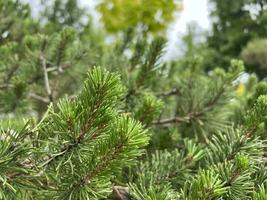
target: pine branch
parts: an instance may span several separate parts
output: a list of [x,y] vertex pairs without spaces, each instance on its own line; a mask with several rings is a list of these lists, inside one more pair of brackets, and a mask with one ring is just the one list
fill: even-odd
[[137,76],[136,82],[136,86],[137,90],[139,88],[148,82],[149,82],[150,79],[152,74],[155,69],[155,68],[158,63],[157,63],[161,57],[162,56],[162,52],[165,44],[165,39],[161,38],[156,38],[151,44],[147,53],[146,58],[144,63],[141,67],[139,72]]
[[101,161],[99,162],[95,168],[96,169],[92,171],[80,179],[79,184],[79,188],[82,184],[82,186],[88,183],[90,183],[90,179],[91,180],[98,176],[110,163],[111,162],[116,159],[119,154],[123,152],[123,150],[126,145],[127,140],[122,140],[124,141],[118,141],[118,143],[113,147],[114,148],[109,150],[104,157],[101,157]]
[[[53,153],[53,154],[48,156],[44,161],[42,161],[41,167],[43,167],[47,166],[51,164],[55,161],[67,154],[69,153],[80,144],[82,143],[85,138],[85,135],[86,131],[82,132],[81,132],[78,137],[74,140],[75,142],[67,144],[62,146],[58,152]],[[99,136],[101,132],[105,127],[104,125],[97,130],[91,135],[90,134],[90,138],[86,138],[86,140],[89,140],[90,142],[94,142],[91,140],[94,139]]]
[[136,149],[136,145],[141,147],[146,140],[144,137],[144,133],[140,132],[140,124],[129,118],[125,116],[121,116],[118,120],[113,126],[110,131],[109,136],[100,140],[97,144],[92,147],[92,151],[98,155],[91,154],[88,158],[88,163],[83,164],[88,168],[87,172],[80,175],[75,179],[69,188],[61,195],[65,196],[66,194],[76,192],[72,195],[78,196],[79,192],[82,188],[87,187],[94,188],[95,181],[99,179],[104,176],[109,176],[122,167],[122,163],[124,164],[132,162],[133,156],[137,156],[142,151]]
[[[66,198],[72,196],[76,198],[83,194],[88,198],[97,196],[102,197],[107,195],[110,188],[110,180],[114,173],[117,172],[127,165],[132,165],[134,158],[141,154],[143,150],[141,148],[147,144],[148,138],[142,128],[141,124],[126,116],[119,114],[115,108],[123,93],[123,89],[119,78],[116,74],[108,73],[104,70],[100,68],[96,68],[89,73],[83,89],[77,97],[71,101],[66,99],[62,100],[55,106],[50,108],[43,120],[33,130],[38,136],[37,144],[38,148],[37,153],[32,156],[36,159],[32,168],[38,171],[36,173],[41,180],[46,180],[47,189],[42,192],[48,192],[45,196],[50,197]],[[54,193],[49,194],[50,187],[55,189]],[[83,193],[86,189],[87,193]]]
[[229,179],[224,185],[224,187],[228,187],[232,185],[232,184],[241,174],[240,168],[239,170],[238,168],[234,170],[231,175]]
[[[198,111],[192,111],[182,117],[177,116],[173,118],[163,119],[156,122],[153,122],[153,124],[160,125],[171,124],[190,123],[191,120],[195,119],[195,118],[203,115],[207,112],[211,111],[224,93],[225,92],[224,85],[221,87],[215,97],[213,98],[205,104],[204,105],[202,109]],[[167,96],[179,93],[179,91],[178,90],[174,90],[167,93],[163,94],[163,96]]]
[[56,49],[56,65],[58,72],[62,73],[65,70],[62,68],[67,68],[65,67],[67,66],[63,67],[63,66],[62,62],[65,56],[67,47],[69,44],[73,39],[74,34],[74,30],[71,28],[66,28],[62,30],[60,34],[60,39]]
[[231,160],[234,159],[235,155],[239,152],[240,148],[242,148],[242,146],[244,146],[247,141],[252,137],[252,134],[256,132],[258,125],[256,125],[251,129],[247,130],[238,142],[234,148],[235,148],[233,152],[232,153],[228,155],[227,160]]

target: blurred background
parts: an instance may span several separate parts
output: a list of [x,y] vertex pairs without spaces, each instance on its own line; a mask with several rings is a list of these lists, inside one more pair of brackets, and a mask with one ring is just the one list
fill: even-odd
[[[183,43],[181,39],[187,32],[187,28],[190,24],[194,24],[198,26],[199,30],[198,31],[204,32],[210,30],[211,26],[209,16],[209,12],[208,8],[209,4],[208,0],[183,0],[182,2],[179,0],[175,0],[176,4],[180,6],[173,12],[174,18],[166,28],[166,36],[168,39],[169,43],[167,47],[166,59],[172,59],[178,56],[182,56],[182,50],[181,46]],[[101,13],[97,9],[97,5],[102,1],[98,0],[93,0],[89,1],[85,0],[77,0],[79,8],[85,8],[87,13],[91,16],[95,26],[99,26],[101,22]],[[26,2],[30,3],[33,9],[32,13],[34,17],[38,17],[39,12],[42,8],[41,3],[35,0],[27,0]],[[202,41],[203,41],[204,37],[201,37]]]
[[266,38],[267,20],[266,7],[267,1],[263,0],[238,0],[234,1],[228,0],[163,0],[147,1],[137,0],[133,1],[123,0],[55,0],[51,1],[37,0],[25,0],[23,1],[30,4],[32,11],[32,16],[39,19],[44,23],[57,21],[59,27],[66,25],[74,26],[82,32],[89,23],[94,25],[95,28],[106,32],[106,42],[114,41],[115,38],[128,28],[133,27],[146,34],[153,35],[164,34],[168,41],[165,53],[164,58],[168,60],[180,58],[186,55],[191,54],[195,56],[207,56],[203,64],[205,68],[210,69],[220,66],[221,67],[227,67],[231,58],[240,58],[245,62],[248,71],[257,73],[260,78],[265,78],[267,68],[266,57],[267,50],[266,46],[267,42]]

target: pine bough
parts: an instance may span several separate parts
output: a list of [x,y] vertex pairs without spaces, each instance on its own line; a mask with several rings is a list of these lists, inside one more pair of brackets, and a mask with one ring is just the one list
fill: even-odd
[[124,89],[117,74],[108,73],[100,68],[96,68],[89,73],[83,89],[76,99],[69,100],[65,98],[55,105],[51,104],[47,112],[38,125],[32,127],[30,121],[21,132],[15,132],[12,130],[1,130],[0,151],[0,199],[100,199],[109,195],[112,189],[111,181],[112,177],[124,167],[133,164],[134,159],[142,153],[142,148],[148,143],[148,136],[141,124],[125,114],[120,114],[117,105],[123,95]]

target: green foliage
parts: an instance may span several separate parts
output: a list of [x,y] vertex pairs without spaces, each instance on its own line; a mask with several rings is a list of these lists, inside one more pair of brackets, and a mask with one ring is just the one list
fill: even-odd
[[[266,96],[260,96],[253,108],[248,112],[244,128],[233,128],[224,133],[220,132],[216,133],[212,138],[207,140],[205,146],[196,146],[192,140],[185,140],[183,149],[170,152],[166,151],[162,152],[155,152],[150,159],[141,164],[134,184],[130,184],[132,195],[138,199],[146,198],[149,199],[157,199],[157,197],[153,198],[155,194],[159,194],[159,199],[174,199],[178,196],[182,199],[244,199],[248,198],[252,195],[261,197],[263,193],[257,189],[263,190],[261,185],[262,175],[254,177],[253,174],[262,173],[266,173],[266,169],[257,167],[262,161],[258,159],[263,156],[265,141],[261,140],[256,134],[256,129],[263,119],[267,114],[263,109],[261,113],[257,112],[266,106]],[[161,197],[160,194],[165,193],[166,188],[170,188],[167,191],[177,196]]]
[[[245,47],[247,45],[251,46],[253,44],[247,44],[252,40],[265,37],[266,29],[266,10],[265,8],[267,4],[266,0],[240,0],[232,2],[231,0],[210,0],[212,7],[211,16],[213,20],[212,27],[212,32],[208,38],[208,46],[212,49],[211,56],[212,62],[208,63],[215,63],[220,66],[226,68],[228,62],[233,58],[239,57],[242,51]],[[260,77],[264,77],[266,73],[266,70],[260,70],[261,65],[259,65],[259,61],[253,61],[254,66],[247,68],[251,71],[255,71]],[[252,60],[248,58],[248,54],[246,53],[246,61],[252,62]],[[243,51],[248,52],[248,46],[247,49]],[[256,51],[260,49],[258,44],[258,49]],[[211,65],[209,68],[213,68]]]
[[155,118],[157,118],[160,114],[163,107],[163,105],[162,101],[161,101],[154,96],[150,94],[144,94],[144,96],[141,101],[139,106],[138,104],[136,107],[135,114],[135,118],[137,119],[144,124],[147,125],[151,124]]
[[53,198],[66,199],[97,199],[107,196],[110,192],[110,179],[123,167],[133,164],[133,159],[142,153],[141,148],[146,145],[148,139],[146,133],[142,128],[141,124],[123,114],[119,114],[116,109],[119,99],[123,93],[123,88],[120,82],[118,75],[109,73],[99,68],[94,68],[88,75],[84,88],[79,95],[75,99],[71,101],[67,99],[60,100],[55,106],[51,106],[42,120],[34,127],[27,127],[18,133],[14,133],[10,130],[3,130],[1,133],[1,174],[5,175],[1,179],[1,196],[5,199],[16,199],[22,196],[33,199]]
[[[43,4],[40,21],[33,20],[29,14],[30,10],[28,5],[17,1],[10,1],[6,4],[0,0],[1,9],[8,8],[10,15],[5,14],[0,22],[0,28],[6,26],[6,21],[13,21],[8,28],[10,35],[1,38],[0,47],[0,199],[82,199],[100,199],[167,200],[182,199],[186,200],[213,199],[266,199],[267,182],[266,157],[267,87],[265,82],[260,82],[255,75],[251,75],[246,83],[240,83],[240,77],[244,72],[244,63],[239,60],[232,60],[226,70],[218,67],[220,62],[229,61],[232,56],[222,56],[214,57],[214,51],[205,44],[195,43],[196,27],[189,27],[189,33],[185,38],[186,48],[184,57],[171,61],[166,61],[163,56],[165,51],[166,39],[155,35],[151,38],[149,34],[164,30],[170,20],[175,8],[172,0],[165,8],[161,6],[167,2],[153,1],[147,3],[136,1],[113,1],[114,5],[109,12],[103,12],[110,7],[102,0],[98,7],[113,27],[107,31],[120,32],[120,37],[115,37],[110,40],[105,31],[95,27],[91,19],[85,24],[83,20],[85,15],[76,0],[59,1],[47,1]],[[154,15],[162,10],[162,16],[164,20],[156,27]],[[236,1],[226,14],[235,12],[244,1]],[[134,13],[133,17],[141,13],[149,18],[129,18],[124,12]],[[215,46],[220,51],[229,50],[227,42],[223,42],[222,46]],[[140,23],[143,27],[142,34],[137,30]],[[22,8],[27,11],[25,15],[20,14]],[[211,70],[207,72],[208,63],[212,65]],[[218,13],[228,19],[218,8]],[[139,9],[133,11],[132,6]],[[220,6],[226,5],[223,1]]]
[[258,39],[248,42],[247,46],[243,49],[241,53],[241,57],[245,62],[246,64],[254,66],[254,68],[260,68],[260,70],[266,70],[267,66],[267,62],[266,57],[267,53],[266,49],[267,41],[266,39]]
[[264,185],[261,185],[259,189],[259,192],[254,192],[253,195],[252,199],[255,200],[263,200],[267,198],[267,197],[266,193],[267,195],[266,188]]
[[175,1],[157,0],[158,1],[149,0],[143,1],[138,0],[128,1],[130,0],[125,1],[111,0],[113,1],[101,0],[100,4],[98,5],[98,9],[102,16],[102,20],[106,28],[109,32],[114,33],[126,30],[130,27],[135,27],[140,26],[143,33],[155,33],[166,29],[168,23],[172,21],[174,17],[173,13],[181,8]]
[[41,1],[43,10],[40,17],[41,22],[42,21],[46,21],[45,28],[44,26],[44,31],[47,33],[52,33],[56,31],[60,31],[63,28],[67,26],[71,26],[76,28],[77,29],[81,29],[85,26],[82,22],[82,18],[85,17],[85,10],[79,7],[78,2],[77,0],[66,0],[68,1],[57,0],[53,1],[49,0],[39,0]]
[[[159,120],[157,124],[170,124],[177,123],[181,124],[180,129],[183,135],[187,136],[194,135],[203,139],[205,139],[208,134],[220,129],[223,130],[229,125],[229,117],[231,114],[231,108],[228,104],[230,99],[234,97],[232,81],[236,79],[241,72],[243,67],[241,62],[235,61],[232,62],[232,66],[229,70],[229,72],[225,72],[220,70],[215,70],[214,73],[208,76],[199,69],[197,61],[192,63],[190,68],[184,70],[183,74],[181,74],[180,78],[175,77],[175,73],[171,71],[168,73],[175,78],[173,83],[171,83],[171,87],[176,88],[175,86],[179,85],[175,92],[167,95],[167,97],[173,95],[175,98],[174,107],[177,110],[170,110],[170,112],[163,115],[171,115],[171,117]],[[167,99],[165,104],[169,104],[172,102]],[[172,77],[167,78],[171,80]]]
[[137,176],[134,180],[134,184],[130,184],[130,193],[137,199],[176,199],[178,196],[178,191],[173,188],[181,187],[185,181],[189,178],[191,173],[196,169],[195,167],[200,159],[204,156],[204,151],[199,147],[195,145],[193,141],[189,140],[185,140],[184,143],[185,146],[183,151],[175,150],[171,151],[173,152],[163,151],[156,151],[152,156],[152,157],[140,164],[137,172]]
[[38,27],[38,23],[35,22],[31,17],[31,10],[29,5],[24,3],[20,1],[9,0],[3,1],[5,0],[1,0],[0,3],[0,16],[1,20],[0,25],[0,44],[2,45],[6,43],[8,41],[21,41],[25,35],[34,33],[37,31]]
[[193,179],[191,183],[188,182],[185,186],[185,187],[182,193],[182,198],[191,200],[196,199],[218,199],[218,198],[226,193],[226,188],[224,188],[224,186],[223,182],[219,179],[219,175],[216,172],[212,171],[202,171],[197,175],[195,179]]
[[[56,89],[63,86],[64,82],[59,83],[55,82],[58,76],[63,76],[69,73],[75,73],[74,67],[79,65],[79,62],[82,56],[82,52],[78,51],[79,45],[75,39],[75,31],[71,28],[65,28],[60,32],[50,36],[38,34],[36,35],[26,36],[21,44],[11,42],[0,47],[2,52],[2,58],[1,71],[3,71],[1,85],[3,90],[0,92],[2,109],[6,112],[12,112],[22,104],[29,104],[36,103],[40,104],[39,108],[41,113],[44,109],[41,105],[45,108],[48,103],[61,96],[60,90]],[[16,46],[22,45],[24,52],[19,54],[16,50]],[[72,88],[76,90],[75,84],[76,80],[73,78],[73,83]],[[46,77],[47,77],[51,80],[47,81]],[[11,97],[14,97],[12,99],[6,100]]]

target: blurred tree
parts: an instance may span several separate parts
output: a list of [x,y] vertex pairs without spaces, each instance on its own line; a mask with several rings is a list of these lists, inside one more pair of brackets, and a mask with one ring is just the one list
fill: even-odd
[[77,29],[81,29],[82,27],[86,25],[86,23],[84,24],[82,19],[85,15],[85,9],[79,7],[79,2],[76,0],[68,0],[64,1],[60,0],[41,0],[41,4],[44,8],[43,12],[41,14],[41,21],[44,21],[45,25],[45,31],[49,33],[49,32],[58,31],[62,29],[63,27],[67,26],[71,26]]
[[9,41],[16,41],[20,42],[26,34],[30,34],[35,32],[38,28],[38,24],[32,19],[31,14],[31,10],[29,5],[17,0],[16,1],[12,0],[1,0],[0,3],[0,45],[1,45]]
[[[208,43],[209,47],[211,47],[213,51],[210,58],[219,65],[223,67],[228,66],[229,61],[234,57],[239,57],[242,50],[251,39],[256,38],[265,37],[267,32],[267,9],[266,11],[267,1],[265,0],[238,0],[234,1],[228,0],[210,0],[212,6],[211,15],[213,24],[212,25],[212,32],[208,39]],[[210,68],[213,66],[209,65],[208,67]]]
[[165,30],[167,26],[174,18],[174,12],[180,10],[181,6],[180,1],[176,2],[173,0],[156,0],[158,1],[150,0],[101,0],[101,2],[98,6],[98,10],[99,10],[102,16],[102,20],[106,28],[109,32],[114,33],[125,30],[130,27],[135,27],[139,26],[142,33],[146,33],[150,32],[155,33]]
[[255,72],[256,70],[261,78],[262,78],[266,75],[267,69],[267,39],[256,39],[249,42],[248,42],[247,46],[243,49],[241,53],[241,57],[250,68],[255,69]]

